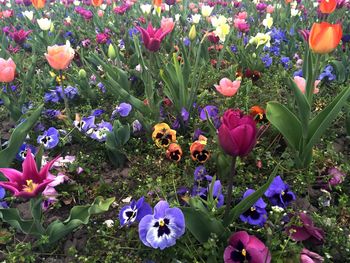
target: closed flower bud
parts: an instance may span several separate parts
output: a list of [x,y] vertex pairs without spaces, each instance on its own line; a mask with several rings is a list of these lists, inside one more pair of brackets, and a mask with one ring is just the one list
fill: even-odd
[[110,59],[114,59],[118,56],[116,56],[116,52],[114,47],[111,43],[108,48],[108,56]]
[[195,25],[192,25],[190,30],[189,33],[189,38],[190,40],[194,40],[196,38],[197,32],[196,34],[196,29]]

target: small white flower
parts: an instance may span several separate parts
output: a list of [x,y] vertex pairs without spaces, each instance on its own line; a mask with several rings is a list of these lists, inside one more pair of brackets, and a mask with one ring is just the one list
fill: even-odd
[[40,18],[42,19],[38,19],[37,22],[41,30],[46,31],[50,29],[51,27],[51,20],[47,18]]
[[201,16],[200,14],[196,14],[192,15],[192,21],[194,24],[198,24],[200,22]]
[[150,14],[150,13],[152,9],[152,5],[150,4],[144,4],[140,6],[142,13],[146,14]]
[[284,211],[285,210],[281,207],[277,206],[272,206],[271,208],[273,212],[280,213]]
[[107,228],[110,228],[114,226],[114,221],[110,219],[106,220],[105,220],[103,224],[107,226]]
[[29,19],[30,20],[34,19],[33,18],[33,14],[34,16],[33,11],[29,11],[25,10],[27,11],[22,12],[23,16]]

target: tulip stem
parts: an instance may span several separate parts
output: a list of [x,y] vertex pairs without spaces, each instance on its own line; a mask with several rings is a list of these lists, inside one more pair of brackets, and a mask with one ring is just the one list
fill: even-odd
[[71,118],[71,114],[69,106],[68,100],[65,94],[65,91],[63,81],[63,77],[62,70],[60,70],[59,73],[60,80],[60,84],[62,88],[62,96],[64,101],[65,107],[65,113],[69,122],[72,123]]
[[228,218],[227,217],[229,214],[231,208],[232,196],[232,192],[234,180],[234,177],[236,173],[236,164],[237,156],[235,156],[232,158],[231,167],[231,173],[229,176],[228,180],[228,184],[226,200],[226,205],[224,218]]

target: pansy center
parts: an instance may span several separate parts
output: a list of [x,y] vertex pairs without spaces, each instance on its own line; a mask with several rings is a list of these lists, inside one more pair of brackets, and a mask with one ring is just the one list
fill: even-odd
[[159,224],[162,228],[165,224],[165,223],[163,219],[161,219],[159,220]]
[[252,212],[256,210],[255,207],[251,207],[251,210]]
[[246,252],[245,248],[244,250],[243,248],[241,252],[244,257],[246,257],[247,252]]
[[32,192],[37,188],[38,184],[32,182],[34,181],[31,180],[26,180],[26,185],[24,185],[23,191],[31,193]]
[[286,194],[285,193],[284,191],[281,191],[281,194],[282,196]]

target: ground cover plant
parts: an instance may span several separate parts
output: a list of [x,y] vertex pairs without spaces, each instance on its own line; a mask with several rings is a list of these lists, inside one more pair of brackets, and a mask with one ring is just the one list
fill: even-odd
[[348,0],[291,1],[287,0],[238,0],[234,1],[142,0],[0,0],[0,231],[0,262],[302,262],[348,262],[350,257],[350,201],[349,197],[350,149],[349,12],[350,4]]

